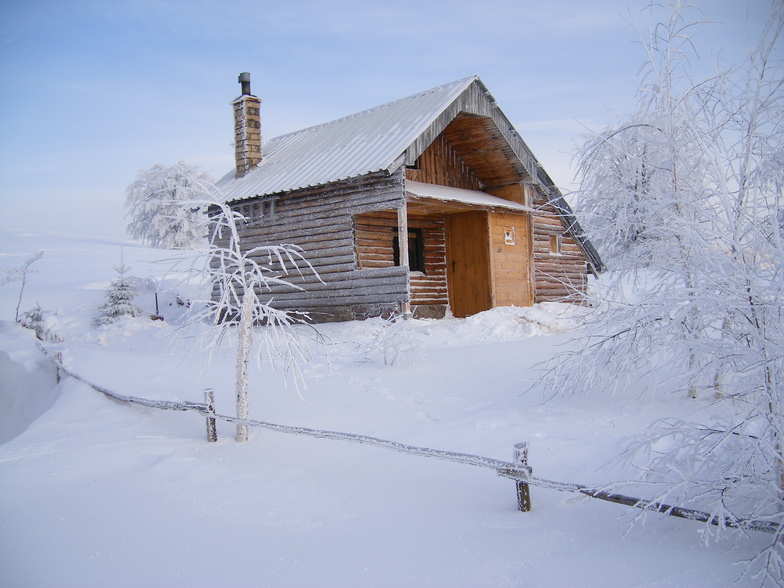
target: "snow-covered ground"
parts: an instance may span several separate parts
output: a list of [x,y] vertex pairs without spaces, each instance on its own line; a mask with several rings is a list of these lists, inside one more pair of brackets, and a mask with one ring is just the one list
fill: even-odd
[[[743,570],[732,562],[752,556],[770,537],[754,537],[738,545],[727,539],[707,548],[699,543],[699,523],[648,514],[644,524],[629,526],[636,511],[585,497],[532,487],[533,511],[518,513],[514,482],[484,469],[396,453],[383,449],[254,429],[247,444],[234,443],[232,424],[218,423],[219,442],[206,443],[204,418],[197,414],[123,405],[68,377],[55,386],[54,371],[36,348],[33,333],[12,323],[20,289],[17,282],[0,287],[0,584],[5,587],[204,586],[440,587],[445,586],[730,587]],[[410,322],[394,347],[404,351],[393,366],[385,364],[380,341],[390,335],[379,320],[318,326],[328,345],[317,347],[306,373],[307,387],[298,391],[265,361],[251,372],[250,418],[284,424],[358,433],[409,444],[510,460],[515,442],[528,441],[535,476],[596,486],[624,477],[624,472],[601,467],[619,453],[624,441],[661,415],[688,417],[706,408],[702,401],[680,397],[642,397],[632,389],[624,394],[563,397],[535,387],[533,365],[574,343],[573,310],[556,304],[526,309],[502,308],[469,318]],[[194,328],[180,328],[183,307],[176,300],[193,292],[159,260],[171,254],[109,239],[7,231],[0,234],[0,269],[15,267],[40,248],[45,256],[33,265],[21,304],[23,312],[38,303],[48,311],[68,368],[88,380],[122,394],[158,399],[202,401],[204,388],[215,388],[217,412],[232,415],[234,366],[231,347],[221,348],[208,359]],[[162,322],[141,317],[98,328],[93,322],[120,257],[120,244],[131,276],[157,278]],[[155,311],[151,289],[135,301],[150,315]]]

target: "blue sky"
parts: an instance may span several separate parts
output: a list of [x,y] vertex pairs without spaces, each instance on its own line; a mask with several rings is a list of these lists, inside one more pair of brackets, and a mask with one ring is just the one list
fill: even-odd
[[[611,124],[614,112],[622,114],[634,110],[636,75],[644,57],[638,32],[648,31],[648,0],[284,0],[67,0],[0,0],[0,198],[4,209],[0,228],[40,229],[124,237],[124,190],[140,169],[185,160],[218,177],[233,167],[231,100],[239,94],[238,73],[251,71],[253,93],[261,97],[263,137],[268,138],[343,116],[474,74],[478,74],[557,184],[567,190],[572,186],[571,154],[582,133]],[[711,24],[702,27],[696,39],[701,59],[692,65],[707,73],[713,60],[738,61],[769,16],[770,0],[697,0]]]

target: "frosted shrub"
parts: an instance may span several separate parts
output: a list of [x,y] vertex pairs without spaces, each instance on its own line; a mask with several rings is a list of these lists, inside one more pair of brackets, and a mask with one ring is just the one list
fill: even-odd
[[35,331],[37,338],[42,341],[55,343],[62,342],[62,338],[54,332],[48,316],[49,313],[41,308],[37,302],[34,308],[22,314],[20,318],[20,322],[21,326]]
[[380,327],[374,331],[375,337],[364,351],[365,359],[372,361],[379,361],[386,365],[398,365],[407,361],[413,363],[422,357],[422,344],[414,333],[410,322],[399,317],[395,317],[388,319],[381,319]]

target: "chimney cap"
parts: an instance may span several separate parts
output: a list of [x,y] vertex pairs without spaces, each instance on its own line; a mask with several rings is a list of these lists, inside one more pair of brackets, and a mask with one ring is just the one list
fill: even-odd
[[242,95],[251,95],[250,82],[250,72],[241,72],[238,77],[238,81],[242,86]]

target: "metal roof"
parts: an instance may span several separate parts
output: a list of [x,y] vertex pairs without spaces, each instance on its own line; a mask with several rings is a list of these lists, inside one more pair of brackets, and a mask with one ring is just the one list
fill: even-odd
[[315,186],[383,170],[392,171],[405,151],[452,102],[479,77],[472,76],[333,121],[272,139],[262,147],[262,159],[256,167],[241,178],[235,178],[233,169],[217,183],[227,201],[232,201]]

